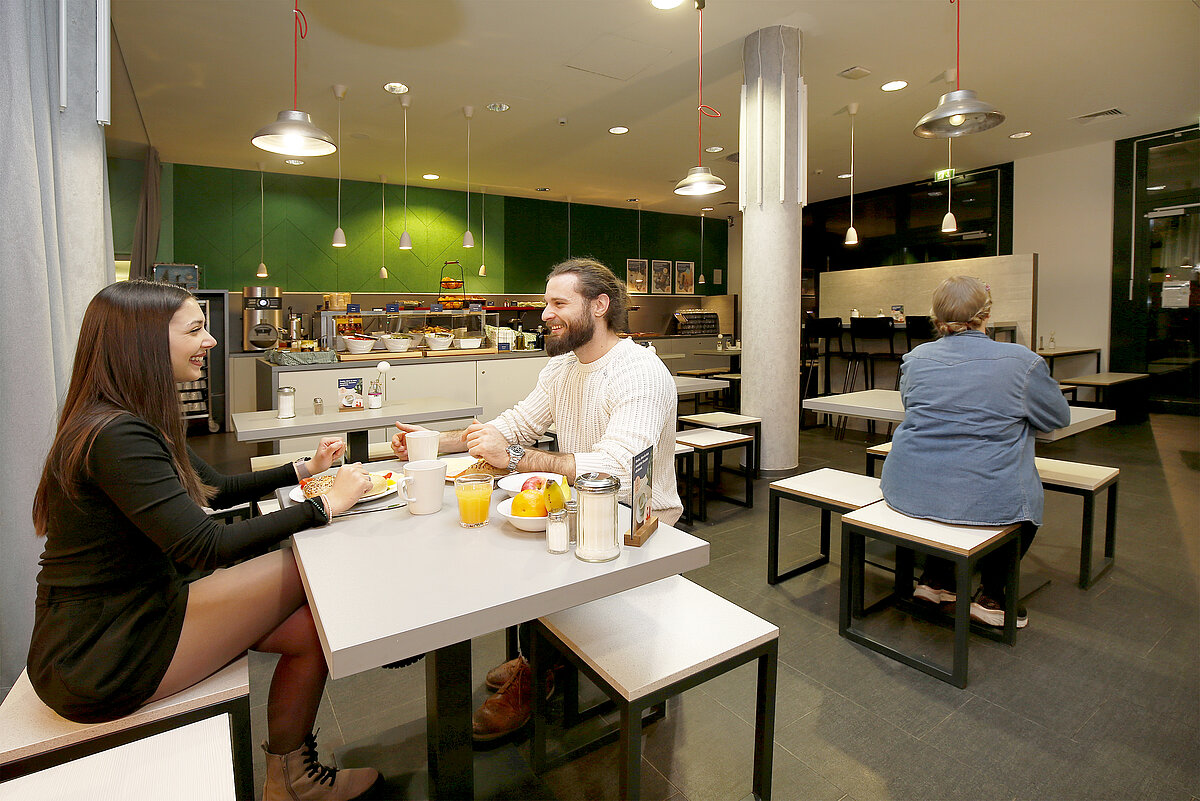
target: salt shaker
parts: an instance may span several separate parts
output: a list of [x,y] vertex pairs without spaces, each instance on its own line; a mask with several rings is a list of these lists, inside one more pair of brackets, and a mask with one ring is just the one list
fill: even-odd
[[578,495],[578,541],[575,554],[580,560],[592,562],[607,562],[620,556],[621,542],[617,533],[617,492],[619,488],[619,480],[609,474],[592,472],[579,475],[574,486]]
[[313,399],[313,411],[314,415],[320,415],[324,413],[323,399],[318,397]]
[[296,416],[295,407],[295,393],[296,391],[294,387],[284,386],[277,389],[277,419],[284,419],[293,418]]
[[550,554],[565,554],[569,549],[569,527],[566,508],[549,512],[547,523],[547,549]]
[[573,499],[565,501],[565,510],[567,514],[569,533],[569,544],[574,547],[577,543],[577,522],[578,504],[576,500]]

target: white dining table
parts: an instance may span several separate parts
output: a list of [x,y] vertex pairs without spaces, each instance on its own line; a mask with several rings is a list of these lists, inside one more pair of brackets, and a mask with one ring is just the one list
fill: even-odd
[[[663,523],[642,547],[623,547],[618,558],[602,564],[547,552],[544,532],[520,532],[496,511],[504,491],[493,492],[489,525],[473,529],[461,528],[452,485],[446,485],[441,512],[417,517],[405,507],[335,519],[330,525],[294,534],[292,545],[332,678],[340,678],[425,652],[426,656],[428,767],[432,798],[474,798],[472,734],[471,639],[708,564],[709,543]],[[372,463],[373,471],[402,472],[403,462]],[[619,532],[629,528],[630,510],[619,506]],[[281,506],[292,505],[288,487],[276,492]],[[371,502],[371,506],[389,506],[398,501],[394,495]]]
[[[856,392],[804,399],[803,408],[817,412],[890,422],[901,422],[905,415],[900,391],[894,390],[873,389]],[[1071,421],[1067,426],[1048,432],[1034,432],[1037,441],[1052,442],[1116,420],[1115,410],[1070,406]]]
[[369,461],[368,431],[383,428],[391,428],[396,421],[416,425],[442,421],[466,419],[482,414],[482,407],[451,399],[438,397],[423,397],[387,404],[380,408],[342,412],[332,409],[318,415],[305,408],[297,408],[295,417],[280,419],[276,410],[234,413],[232,419],[238,441],[256,442],[275,441],[289,437],[311,436],[347,431],[347,459],[365,463]]

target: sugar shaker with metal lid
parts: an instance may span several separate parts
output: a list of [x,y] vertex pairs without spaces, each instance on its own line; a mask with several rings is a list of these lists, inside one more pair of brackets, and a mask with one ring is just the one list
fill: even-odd
[[294,387],[285,386],[277,388],[277,418],[282,419],[293,418],[296,416],[295,407],[295,395],[296,391]]
[[578,498],[578,541],[575,554],[579,559],[591,562],[605,562],[616,558],[621,552],[621,542],[617,532],[617,494],[620,484],[618,479],[606,473],[589,472],[576,477],[575,488]]

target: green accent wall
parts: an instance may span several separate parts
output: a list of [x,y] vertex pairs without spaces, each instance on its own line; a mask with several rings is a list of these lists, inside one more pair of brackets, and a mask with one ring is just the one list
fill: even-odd
[[[266,281],[287,291],[436,292],[445,261],[459,260],[471,293],[541,293],[550,266],[570,256],[594,255],[624,278],[626,259],[639,257],[639,213],[635,210],[471,193],[470,219],[476,247],[468,250],[460,246],[467,222],[466,193],[415,186],[408,187],[407,224],[414,249],[402,252],[397,245],[405,225],[404,186],[386,185],[386,225],[381,217],[381,185],[376,183],[342,180],[341,223],[349,246],[335,249],[330,243],[338,221],[337,180],[264,172],[262,257],[270,274]],[[241,291],[242,287],[265,283],[255,275],[260,258],[259,172],[181,164],[163,164],[164,225],[158,260],[200,265],[202,288]],[[640,258],[701,262],[700,218],[642,211]],[[143,165],[138,160],[109,159],[114,235],[118,252],[131,241]],[[713,270],[719,268],[727,278],[728,229],[722,218],[704,222],[703,269],[708,283],[696,287],[698,294],[725,294],[726,284],[713,284]],[[380,264],[387,264],[388,279],[379,279]],[[477,276],[481,260],[487,265],[487,277]],[[452,266],[445,273],[458,275]]]

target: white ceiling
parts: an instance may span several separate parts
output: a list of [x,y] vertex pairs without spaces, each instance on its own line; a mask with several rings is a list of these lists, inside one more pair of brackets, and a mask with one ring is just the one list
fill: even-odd
[[[726,147],[705,161],[729,188],[705,199],[675,196],[671,188],[694,162],[696,145],[697,13],[689,3],[661,12],[644,0],[301,0],[310,29],[299,47],[299,107],[334,136],[338,114],[332,84],[350,87],[343,103],[342,170],[348,180],[403,182],[402,107],[381,85],[396,79],[410,86],[408,171],[411,185],[426,171],[441,174],[440,188],[462,189],[466,181],[466,127],[461,106],[472,105],[471,182],[475,191],[618,206],[637,196],[643,208],[687,214],[725,201],[720,213],[736,212],[737,166],[722,159],[737,150],[742,39],[759,28],[785,24],[802,30],[802,70],[809,88],[810,201],[847,194],[847,182],[835,176],[848,170],[848,102],[857,102],[857,192],[922,179],[945,165],[945,144],[914,137],[912,126],[951,86],[943,76],[955,63],[955,5],[944,0],[709,0],[704,13],[704,100],[723,114],[704,123],[704,144]],[[955,165],[959,170],[1191,124],[1200,118],[1200,13],[1197,0],[965,0],[962,5],[961,83],[1008,115],[1000,127],[955,141]],[[109,155],[141,158],[148,136],[163,161],[244,169],[336,177],[337,155],[315,158],[296,168],[250,145],[251,134],[292,103],[292,0],[112,0],[114,116],[107,134]],[[1129,116],[1083,126],[1070,118],[1116,107]],[[846,80],[837,73],[858,64],[872,71],[864,80]],[[883,93],[878,87],[892,78],[910,82],[901,92]],[[503,115],[484,110],[494,100],[511,104]],[[617,123],[632,129],[621,137],[606,132]],[[1029,138],[1011,141],[1009,133],[1032,130]]]

